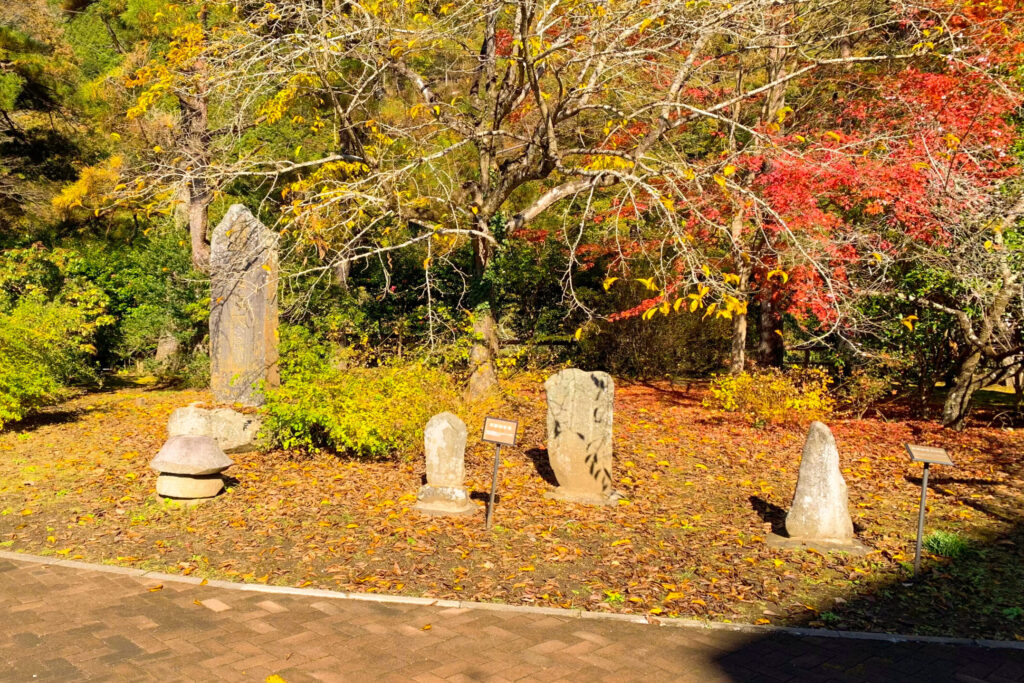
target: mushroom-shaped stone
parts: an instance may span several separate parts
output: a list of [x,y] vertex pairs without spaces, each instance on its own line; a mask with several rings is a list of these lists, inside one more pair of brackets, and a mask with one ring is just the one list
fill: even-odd
[[213,438],[208,436],[178,435],[168,439],[150,464],[151,468],[161,473],[192,475],[205,475],[218,473],[233,465],[233,461],[224,453]]
[[157,493],[164,497],[189,500],[212,498],[223,489],[223,480],[220,473],[232,465],[233,461],[221,450],[214,439],[208,436],[179,435],[169,438],[149,465],[159,473],[157,481]]

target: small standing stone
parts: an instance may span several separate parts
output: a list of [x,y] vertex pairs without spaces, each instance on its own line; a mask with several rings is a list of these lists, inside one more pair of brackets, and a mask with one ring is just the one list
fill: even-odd
[[468,431],[461,419],[449,412],[443,412],[431,418],[425,427],[424,438],[427,484],[421,487],[417,495],[418,501],[414,508],[423,513],[441,515],[462,515],[475,513],[478,508],[470,499],[464,484],[465,472],[465,453]]
[[275,233],[267,229],[246,207],[238,204],[231,206],[214,230],[211,242],[211,313],[210,317],[211,373],[211,387],[216,401],[253,406],[262,404],[258,385],[274,386],[278,384],[278,314],[277,305],[278,259]]
[[212,437],[180,435],[169,438],[151,462],[150,467],[158,472],[157,492],[160,496],[188,501],[197,501],[214,497],[223,489],[223,479],[220,473],[232,465],[233,461],[220,449]]
[[802,454],[797,484],[792,505],[785,521],[786,531],[791,539],[841,545],[854,543],[854,530],[848,507],[847,485],[841,473],[837,445],[831,432],[825,424],[816,421],[811,423]]
[[574,502],[603,505],[614,504],[620,496],[613,488],[612,467],[613,443],[613,409],[614,385],[611,376],[603,372],[587,372],[577,369],[566,369],[552,376],[545,383],[547,398],[547,443],[549,462],[559,484],[555,491],[547,493],[547,497]]

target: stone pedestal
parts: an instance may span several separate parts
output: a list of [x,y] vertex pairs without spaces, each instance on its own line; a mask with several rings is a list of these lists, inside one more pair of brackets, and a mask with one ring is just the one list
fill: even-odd
[[418,502],[413,508],[422,513],[440,515],[463,515],[475,513],[479,507],[470,500],[464,485],[465,471],[464,459],[468,431],[464,423],[452,413],[446,412],[433,416],[424,429],[424,441],[426,461],[426,485],[422,486],[417,495]]
[[211,310],[210,321],[211,389],[217,402],[254,406],[262,403],[258,385],[273,386],[278,385],[278,315],[277,306],[278,260],[275,233],[269,230],[242,205],[232,205],[213,232],[211,243]]
[[544,383],[547,394],[547,445],[549,461],[559,485],[554,491],[547,493],[546,497],[573,502],[600,505],[614,505],[620,496],[613,488],[612,464],[613,446],[613,408],[614,386],[611,376],[603,372],[587,372],[577,369],[566,369],[552,376]]

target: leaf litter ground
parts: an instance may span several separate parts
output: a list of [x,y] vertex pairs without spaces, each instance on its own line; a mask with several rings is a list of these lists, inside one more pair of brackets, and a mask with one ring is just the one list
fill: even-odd
[[[798,428],[755,429],[739,417],[704,409],[700,386],[625,385],[616,390],[615,477],[625,500],[614,508],[591,508],[543,498],[555,481],[546,464],[544,392],[538,381],[522,380],[508,394],[507,416],[520,419],[520,446],[503,450],[493,533],[483,530],[484,502],[490,483],[493,447],[471,440],[467,455],[467,484],[481,508],[474,518],[423,517],[411,509],[423,475],[422,457],[406,461],[364,461],[329,455],[298,457],[283,452],[235,454],[228,492],[212,502],[190,508],[158,499],[149,462],[164,440],[171,410],[209,397],[203,392],[133,388],[83,395],[0,434],[0,548],[239,581],[730,621],[1011,639],[1024,637],[1024,473],[1021,456],[1024,432],[977,426],[957,435],[925,420],[833,420],[858,537],[872,549],[867,556],[769,548],[765,536],[781,525],[795,485],[804,431]],[[924,573],[911,579],[921,467],[910,463],[902,447],[906,441],[947,447],[957,467],[932,469],[927,528],[959,532],[970,545],[957,559],[926,556]]]

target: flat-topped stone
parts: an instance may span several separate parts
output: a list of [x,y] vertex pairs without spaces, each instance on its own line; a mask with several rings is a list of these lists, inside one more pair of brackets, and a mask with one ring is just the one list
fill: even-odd
[[549,462],[558,482],[558,487],[545,496],[572,502],[602,505],[614,504],[620,496],[613,488],[612,464],[613,448],[613,408],[614,384],[611,376],[603,372],[588,372],[578,369],[567,369],[549,377],[545,383],[547,399],[547,445]]
[[151,462],[150,467],[162,474],[195,475],[208,475],[220,473],[234,463],[220,448],[214,439],[208,436],[177,435],[169,438]]

